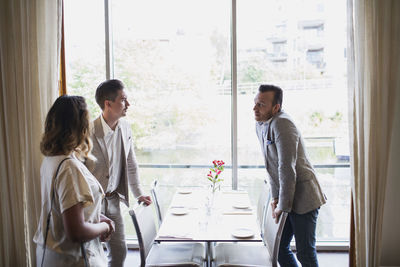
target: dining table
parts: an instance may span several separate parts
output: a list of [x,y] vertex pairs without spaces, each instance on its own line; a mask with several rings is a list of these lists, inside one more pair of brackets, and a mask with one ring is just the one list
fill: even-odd
[[249,196],[246,191],[231,190],[224,190],[213,192],[205,189],[177,188],[177,189],[165,214],[155,240],[157,242],[204,242],[206,246],[206,251],[207,265],[211,267],[211,262],[213,258],[213,251],[212,246],[218,242],[262,242],[261,232],[257,220],[256,207],[251,204]]

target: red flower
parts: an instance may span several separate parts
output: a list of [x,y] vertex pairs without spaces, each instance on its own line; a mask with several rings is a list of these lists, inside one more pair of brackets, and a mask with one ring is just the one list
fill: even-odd
[[215,166],[218,166],[219,167],[224,165],[225,163],[225,162],[221,160],[222,161],[217,160],[213,162]]

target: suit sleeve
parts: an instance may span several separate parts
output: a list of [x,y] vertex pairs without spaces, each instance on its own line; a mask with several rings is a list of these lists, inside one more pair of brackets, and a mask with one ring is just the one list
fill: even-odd
[[274,179],[269,178],[270,190],[271,195],[273,199],[279,198],[279,184],[277,184],[272,180]]
[[278,160],[279,190],[279,197],[278,208],[286,212],[290,212],[292,208],[296,184],[296,169],[297,153],[299,141],[299,134],[295,125],[289,119],[281,119],[276,121],[275,130],[275,141],[277,150]]
[[[128,177],[128,183],[131,190],[133,194],[136,198],[142,196],[143,194],[142,190],[141,189],[139,178],[139,170],[133,145],[132,138],[130,138],[129,143],[129,151],[127,159]],[[132,136],[131,131],[129,131],[129,136]]]

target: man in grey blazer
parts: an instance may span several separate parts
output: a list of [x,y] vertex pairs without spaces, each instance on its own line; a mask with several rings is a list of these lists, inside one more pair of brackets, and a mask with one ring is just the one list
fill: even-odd
[[278,260],[281,266],[298,266],[290,247],[290,243],[294,235],[296,241],[297,257],[303,266],[318,266],[315,244],[316,234],[316,226],[319,207],[327,201],[322,191],[314,170],[306,155],[304,142],[299,131],[289,116],[281,110],[283,93],[281,88],[271,85],[261,85],[255,99],[254,112],[256,123],[256,131],[261,147],[269,180],[273,211],[272,215],[277,222],[282,212],[288,212],[289,216],[285,224],[281,240]]
[[130,105],[125,92],[123,83],[118,80],[107,80],[100,84],[96,91],[96,101],[102,110],[102,114],[91,124],[90,133],[93,144],[92,154],[98,159],[95,163],[88,162],[88,167],[100,183],[106,195],[102,204],[102,213],[115,222],[115,233],[112,234],[111,238],[106,244],[108,252],[108,265],[114,267],[123,266],[127,253],[127,249],[125,239],[123,220],[120,209],[120,201],[129,206],[129,186],[135,198],[147,204],[151,204],[151,200],[149,196],[143,195],[140,185],[138,171],[138,166],[133,146],[131,128],[129,123],[120,118],[126,116],[126,111]]

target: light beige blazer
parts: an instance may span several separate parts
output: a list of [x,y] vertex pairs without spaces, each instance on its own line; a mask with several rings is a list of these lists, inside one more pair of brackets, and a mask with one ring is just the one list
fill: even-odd
[[[119,195],[121,201],[129,207],[129,192],[128,188],[129,186],[135,197],[138,197],[142,195],[142,191],[140,187],[138,167],[134,150],[133,145],[131,128],[129,123],[123,120],[119,120],[121,135],[121,151],[119,152],[121,155],[121,164],[122,170],[119,184],[116,191]],[[109,161],[104,138],[104,133],[101,121],[100,116],[91,123],[90,134],[93,144],[92,154],[97,158],[97,162],[87,161],[86,166],[99,181],[104,191],[106,192],[109,179]]]

